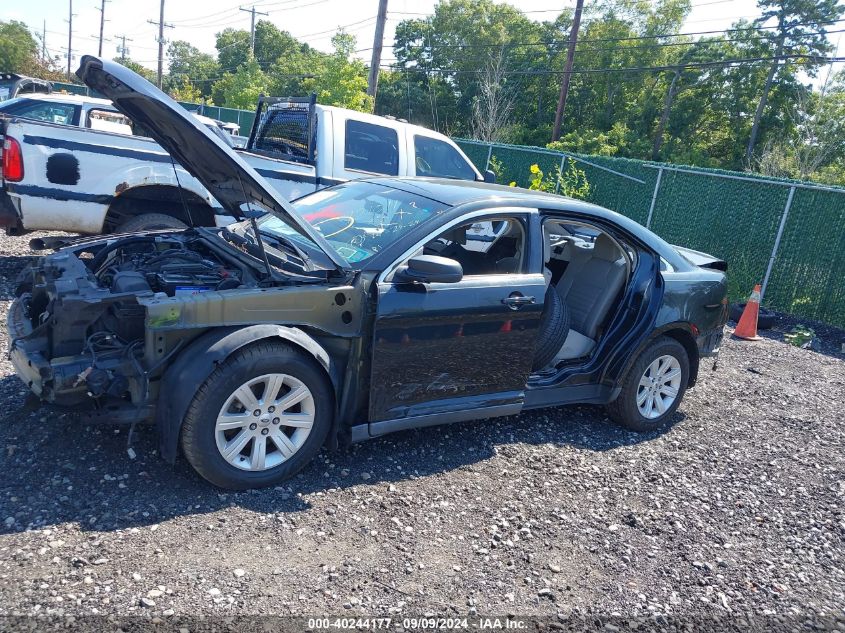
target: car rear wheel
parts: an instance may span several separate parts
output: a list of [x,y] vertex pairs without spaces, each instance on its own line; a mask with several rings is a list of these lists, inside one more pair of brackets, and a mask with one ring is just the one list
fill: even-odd
[[202,477],[221,488],[246,489],[276,484],[292,476],[313,459],[323,445],[332,421],[332,395],[326,380],[314,361],[287,345],[279,343],[258,343],[236,353],[219,366],[199,389],[185,417],[181,437],[183,451],[189,462]]
[[685,393],[689,377],[689,361],[685,348],[675,339],[663,336],[652,342],[640,355],[624,380],[622,389],[617,399],[607,406],[608,413],[621,426],[639,432],[646,432],[658,429],[667,422],[678,408]]

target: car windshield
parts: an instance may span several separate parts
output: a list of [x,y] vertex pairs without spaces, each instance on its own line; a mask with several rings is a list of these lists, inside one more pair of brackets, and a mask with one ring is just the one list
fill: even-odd
[[[326,238],[331,246],[351,264],[365,261],[393,242],[399,239],[417,225],[446,210],[448,205],[422,196],[397,189],[387,185],[359,181],[321,190],[305,196],[292,203],[298,213]],[[275,216],[267,216],[259,222],[260,232],[306,242],[304,238]]]

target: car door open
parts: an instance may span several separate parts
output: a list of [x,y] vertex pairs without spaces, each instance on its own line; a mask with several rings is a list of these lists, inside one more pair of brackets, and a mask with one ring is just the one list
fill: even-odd
[[485,218],[456,224],[439,232],[391,269],[378,284],[378,302],[374,330],[369,418],[371,434],[481,416],[480,409],[491,416],[515,414],[521,409],[526,381],[530,372],[545,292],[545,280],[541,272],[530,272],[526,256],[528,227],[525,215]]

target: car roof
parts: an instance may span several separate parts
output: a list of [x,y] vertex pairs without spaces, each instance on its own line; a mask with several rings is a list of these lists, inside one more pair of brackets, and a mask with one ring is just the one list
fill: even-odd
[[456,206],[475,202],[519,200],[520,202],[535,201],[539,206],[553,204],[558,207],[564,200],[573,202],[577,201],[548,193],[476,181],[442,178],[418,177],[376,177],[365,179],[366,182],[382,184],[420,195],[450,206]]
[[67,103],[71,103],[81,105],[96,105],[113,107],[112,102],[107,99],[98,98],[68,93],[56,92],[48,94],[38,93],[19,95],[19,98],[23,98],[31,100],[47,101]]

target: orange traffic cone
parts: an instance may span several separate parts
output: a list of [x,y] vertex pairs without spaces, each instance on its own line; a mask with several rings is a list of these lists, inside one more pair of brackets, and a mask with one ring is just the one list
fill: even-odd
[[759,304],[761,296],[761,287],[758,283],[754,288],[750,296],[734,332],[735,337],[747,340],[762,340],[757,334],[757,326],[759,310]]

